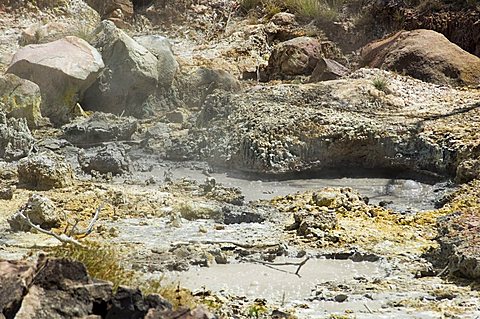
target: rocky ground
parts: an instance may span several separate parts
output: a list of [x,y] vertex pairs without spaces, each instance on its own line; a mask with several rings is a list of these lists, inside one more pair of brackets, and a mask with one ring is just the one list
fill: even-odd
[[[368,45],[372,32],[349,42],[336,40],[331,27],[305,20],[300,14],[245,11],[244,2],[228,1],[165,2],[159,1],[107,1],[110,7],[97,1],[14,2],[0,0],[0,243],[0,318],[451,318],[480,317],[478,223],[480,161],[479,154],[480,59],[470,36],[459,41],[458,33],[421,30],[399,33]],[[414,19],[416,13],[400,7],[408,26]],[[360,24],[339,34],[346,36],[360,33]],[[345,26],[352,21],[347,19],[333,24]]]

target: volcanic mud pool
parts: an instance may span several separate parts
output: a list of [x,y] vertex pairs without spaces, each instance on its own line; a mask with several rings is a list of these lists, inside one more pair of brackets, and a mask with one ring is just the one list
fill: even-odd
[[290,174],[281,178],[263,177],[255,178],[254,174],[243,174],[236,172],[209,172],[208,164],[202,163],[173,163],[148,161],[149,170],[134,170],[134,177],[140,180],[156,179],[161,180],[166,176],[174,180],[184,178],[190,179],[203,183],[207,177],[213,178],[218,182],[227,187],[234,187],[240,189],[246,201],[263,200],[268,200],[276,196],[280,196],[308,190],[314,190],[326,187],[349,187],[357,191],[363,196],[368,197],[371,203],[376,205],[380,204],[397,211],[417,211],[433,209],[436,203],[446,191],[451,190],[447,182],[422,176],[410,176],[406,177],[399,174],[386,177],[382,172],[361,170],[357,172],[348,172],[344,176],[340,170],[324,176],[313,173]]
[[[222,292],[250,298],[263,298],[272,303],[295,303],[301,302],[311,297],[315,287],[326,281],[335,281],[340,282],[352,280],[356,278],[370,278],[385,277],[387,272],[381,261],[375,262],[355,262],[351,260],[340,260],[320,258],[301,259],[300,258],[277,258],[273,263],[236,263],[221,265],[213,265],[207,268],[193,268],[186,272],[170,272],[166,274],[164,280],[174,282],[193,290],[204,288],[218,293]],[[299,271],[295,274],[301,264]]]

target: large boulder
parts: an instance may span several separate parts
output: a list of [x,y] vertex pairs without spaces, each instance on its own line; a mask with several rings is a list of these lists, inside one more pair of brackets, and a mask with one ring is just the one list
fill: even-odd
[[361,49],[361,62],[362,66],[366,66],[391,70],[420,79],[424,81],[445,85],[476,85],[480,84],[480,58],[477,57],[465,51],[458,46],[450,42],[446,37],[441,34],[431,30],[418,29],[411,31],[401,31],[387,38],[370,43]]
[[38,154],[32,155],[19,161],[18,170],[19,181],[27,187],[32,189],[47,190],[54,188],[60,188],[70,186],[73,182],[73,172],[70,164],[64,160],[64,158],[52,152],[44,152]]
[[29,154],[35,144],[35,140],[31,134],[25,119],[7,118],[6,114],[0,111],[0,159],[4,159],[10,161],[17,160]]
[[91,153],[80,153],[78,157],[79,162],[81,166],[84,171],[90,173],[97,172],[101,174],[106,174],[119,175],[125,172],[129,171],[129,162],[124,148],[113,144],[109,144],[104,147],[97,152]]
[[49,117],[54,124],[61,124],[67,122],[72,116],[72,111],[83,95],[84,91],[94,82],[104,65],[101,56],[96,49],[89,45],[85,40],[73,36],[69,36],[59,40],[45,44],[29,45],[21,49],[15,54],[7,72],[15,74],[22,78],[35,82],[40,87],[42,98],[41,110],[43,115]]
[[95,37],[92,43],[101,53],[106,66],[100,77],[97,80],[86,92],[82,104],[88,109],[119,114],[132,115],[138,117],[144,116],[144,106],[149,96],[156,91],[158,77],[157,58],[145,48],[136,42],[124,32],[116,27],[111,21],[103,21],[95,32]]
[[90,118],[79,118],[70,123],[63,126],[64,138],[76,146],[87,147],[95,146],[105,142],[120,141],[130,140],[132,136],[136,131],[138,126],[136,118],[130,117],[121,117],[111,114],[99,112],[95,112]]
[[314,38],[306,37],[297,37],[279,44],[274,48],[268,62],[267,72],[270,78],[288,78],[289,76],[304,75],[310,75],[314,69],[322,55],[321,46],[320,41]]
[[34,128],[45,122],[41,115],[40,107],[41,103],[41,95],[39,86],[32,82],[21,78],[13,74],[5,74],[4,76],[0,76],[0,110],[6,113],[7,117],[21,118],[25,118],[30,128]]
[[158,85],[167,88],[171,86],[179,67],[179,65],[174,56],[171,45],[167,38],[157,35],[146,35],[142,36],[133,38],[136,41],[147,49],[153,54],[155,55],[158,61]]

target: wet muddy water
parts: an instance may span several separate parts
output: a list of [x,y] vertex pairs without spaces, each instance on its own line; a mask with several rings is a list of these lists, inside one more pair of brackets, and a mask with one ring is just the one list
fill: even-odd
[[255,179],[251,174],[247,176],[236,173],[207,173],[201,168],[189,168],[185,167],[167,168],[163,165],[157,165],[153,164],[148,172],[135,171],[134,175],[142,181],[152,177],[160,180],[167,175],[174,179],[187,178],[202,182],[209,176],[225,186],[239,188],[247,201],[262,200],[267,200],[277,196],[283,196],[292,193],[318,189],[325,187],[350,187],[369,199],[371,204],[387,203],[389,208],[399,211],[416,211],[433,209],[436,202],[447,188],[445,182],[425,182],[417,180],[399,177],[373,177],[375,172],[366,172],[370,177],[347,177],[309,178],[304,174],[299,178],[295,178],[295,174],[286,179],[269,179],[261,178]]

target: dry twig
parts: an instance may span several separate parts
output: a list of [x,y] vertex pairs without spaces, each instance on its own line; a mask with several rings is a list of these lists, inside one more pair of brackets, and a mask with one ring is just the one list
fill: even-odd
[[254,248],[259,249],[269,248],[278,246],[281,245],[277,243],[275,244],[256,244],[258,245],[252,244],[242,243],[231,241],[212,241],[206,240],[202,241],[190,240],[187,242],[178,242],[174,244],[175,246],[179,245],[196,244],[205,244],[209,245],[218,244],[227,244],[236,246],[242,248],[246,249],[250,249]]
[[[18,211],[18,215],[25,220],[30,227],[38,231],[38,232],[46,234],[55,238],[63,243],[68,243],[80,246],[83,246],[76,238],[83,238],[89,235],[93,230],[95,224],[98,219],[100,212],[103,207],[103,203],[96,209],[95,213],[88,226],[85,230],[77,231],[78,221],[75,221],[68,235],[64,234],[57,234],[52,231],[48,231],[33,223],[25,212],[28,207],[27,204]],[[67,231],[68,225],[65,231]]]
[[79,242],[75,239],[68,236],[64,234],[58,235],[51,231],[48,231],[33,223],[28,216],[28,215],[24,214],[24,210],[20,210],[22,211],[19,211],[19,216],[23,218],[28,224],[31,227],[41,233],[43,233],[51,236],[63,243],[70,243],[81,246],[81,243]]
[[[301,269],[306,263],[310,258],[310,255],[303,260],[304,261],[298,262],[291,262],[275,263],[269,262],[253,259],[249,259],[249,261],[261,264],[269,268],[279,271],[287,273],[293,274],[301,278],[301,276],[299,273]],[[297,266],[296,272],[292,272],[281,269],[279,269],[273,266]]]

